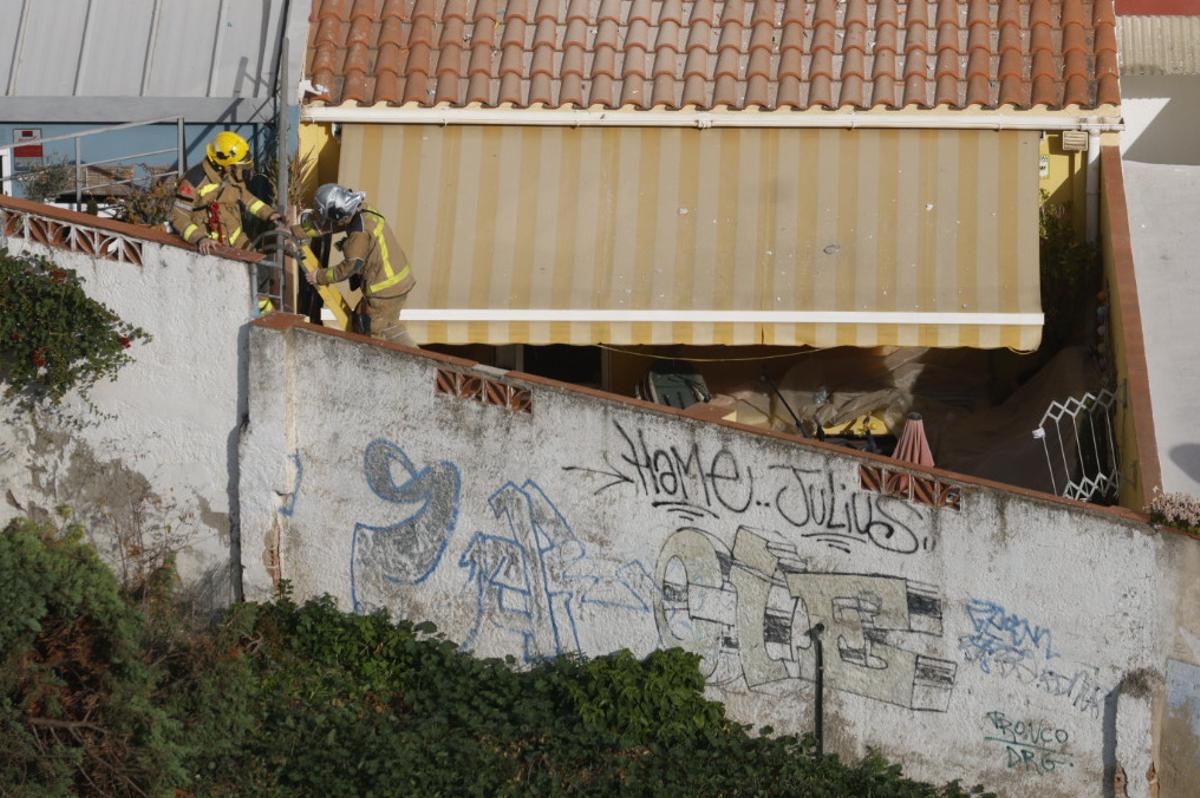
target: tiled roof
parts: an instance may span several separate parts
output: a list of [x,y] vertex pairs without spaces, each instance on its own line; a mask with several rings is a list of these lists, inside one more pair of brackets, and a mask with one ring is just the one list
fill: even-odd
[[612,0],[314,0],[311,18],[308,76],[328,89],[328,104],[535,106],[729,109],[1012,106],[1016,108],[1114,105],[1119,103],[1117,48],[1112,0]]

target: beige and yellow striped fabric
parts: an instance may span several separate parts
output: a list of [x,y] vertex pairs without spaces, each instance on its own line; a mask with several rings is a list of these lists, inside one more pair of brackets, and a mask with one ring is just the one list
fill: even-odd
[[403,315],[419,342],[675,344],[888,345],[1037,349],[1041,334],[1038,258],[1038,133],[1018,131],[688,129],[391,125],[344,126],[339,180],[360,191],[388,218],[410,257],[418,284]]

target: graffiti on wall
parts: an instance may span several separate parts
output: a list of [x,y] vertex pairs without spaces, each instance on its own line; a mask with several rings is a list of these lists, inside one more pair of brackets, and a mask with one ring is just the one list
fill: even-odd
[[298,453],[294,452],[288,455],[289,468],[292,479],[291,491],[280,495],[279,513],[286,517],[292,517],[295,512],[296,504],[300,491],[303,475],[303,464]]
[[934,587],[890,575],[814,572],[780,534],[738,527],[732,552],[714,536],[696,527],[681,527],[667,539],[659,556],[655,577],[663,596],[655,609],[659,632],[665,646],[680,646],[703,656],[704,673],[710,684],[729,684],[742,679],[751,690],[815,678],[815,655],[807,631],[818,624],[824,624],[825,682],[828,687],[916,710],[945,711],[954,685],[957,665],[929,652],[939,647],[942,633],[942,601]]
[[[825,681],[829,688],[916,710],[945,712],[955,683],[957,664],[941,657],[943,601],[936,587],[890,574],[818,571],[797,552],[798,541],[813,538],[843,552],[851,551],[844,538],[898,551],[923,548],[909,526],[881,528],[871,508],[855,522],[861,501],[884,502],[888,498],[864,494],[840,500],[832,476],[790,467],[767,470],[784,478],[768,499],[755,499],[760,481],[727,450],[720,450],[704,465],[698,445],[685,458],[669,451],[679,470],[628,477],[628,482],[690,497],[657,505],[695,521],[703,504],[709,522],[754,502],[773,507],[787,523],[779,533],[738,525],[731,546],[698,525],[678,526],[663,544],[653,574],[639,561],[620,561],[593,555],[546,492],[535,481],[506,482],[487,499],[496,526],[477,531],[456,551],[474,616],[463,646],[474,649],[484,639],[498,650],[520,651],[526,662],[567,653],[605,650],[651,636],[655,645],[680,646],[699,654],[708,684],[756,690],[799,690],[815,679],[815,654],[808,630],[824,625]],[[364,478],[377,498],[403,509],[401,519],[383,526],[355,525],[350,579],[355,609],[362,611],[393,605],[399,587],[423,583],[439,566],[458,519],[461,484],[457,466],[444,460],[419,468],[397,444],[381,439],[370,443],[364,455]],[[642,458],[638,470],[656,469],[665,456],[660,449]],[[842,507],[841,521],[833,517],[838,501]],[[736,504],[731,490],[744,491]]]
[[1105,692],[1099,681],[1099,669],[1093,666],[1070,663],[1054,649],[1051,631],[993,601],[971,598],[966,606],[971,632],[959,638],[959,648],[966,661],[977,665],[982,672],[1000,678],[1011,678],[1052,696],[1066,699],[1074,708],[1095,718],[1099,715]]
[[351,564],[351,587],[354,610],[361,612],[388,607],[397,585],[420,584],[436,569],[456,524],[460,499],[460,474],[455,464],[443,460],[418,469],[401,447],[385,439],[376,439],[365,448],[363,469],[366,483],[378,498],[399,508],[403,518],[385,526],[356,525],[353,534]]
[[521,486],[509,481],[491,496],[488,502],[503,530],[495,534],[475,532],[457,562],[466,571],[476,602],[475,620],[463,647],[472,648],[481,634],[515,636],[526,661],[567,653],[581,653],[580,625],[603,615],[605,623],[620,629],[622,622],[651,614],[656,591],[652,578],[639,561],[622,563],[592,556],[555,505],[536,482],[527,481]]
[[564,470],[583,475],[596,483],[593,493],[597,495],[613,490],[630,492],[683,522],[696,523],[737,518],[753,511],[772,513],[782,527],[798,531],[802,537],[845,553],[862,544],[902,555],[933,550],[937,540],[927,531],[927,511],[895,497],[861,490],[858,485],[845,482],[826,469],[806,469],[787,464],[768,464],[760,468],[742,461],[729,448],[705,449],[695,440],[685,447],[648,441],[645,429],[630,430],[614,419],[613,424],[624,445],[616,452],[603,452],[601,466],[565,466]]
[[1048,774],[1063,766],[1073,767],[1073,755],[1067,751],[1071,736],[1066,729],[1042,720],[1009,718],[1003,711],[995,710],[985,714],[985,730],[984,741],[1001,749],[1004,767],[1038,775]]

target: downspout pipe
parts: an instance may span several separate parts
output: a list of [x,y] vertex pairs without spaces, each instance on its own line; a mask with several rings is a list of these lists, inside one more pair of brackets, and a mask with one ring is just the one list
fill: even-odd
[[1089,130],[1086,169],[1086,241],[1093,244],[1098,240],[1099,226],[1099,210],[1100,206],[1099,181],[1101,142],[1100,131]]

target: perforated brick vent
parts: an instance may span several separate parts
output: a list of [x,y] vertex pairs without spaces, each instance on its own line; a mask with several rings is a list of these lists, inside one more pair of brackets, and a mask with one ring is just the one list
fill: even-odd
[[962,492],[960,487],[930,477],[914,474],[906,471],[890,469],[883,466],[869,466],[864,464],[859,467],[860,484],[862,489],[901,499],[922,505],[960,510]]
[[434,393],[507,409],[516,412],[533,413],[532,395],[530,391],[503,381],[474,374],[447,369],[436,369]]
[[99,229],[12,209],[0,208],[0,228],[6,238],[23,239],[47,246],[76,252],[95,257],[138,265],[142,265],[142,241],[111,231]]

